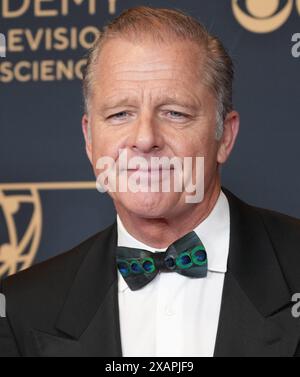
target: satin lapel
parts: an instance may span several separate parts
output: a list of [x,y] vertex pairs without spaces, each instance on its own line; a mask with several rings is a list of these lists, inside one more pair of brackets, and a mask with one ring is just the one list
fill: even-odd
[[254,209],[241,201],[223,187],[224,192],[229,200],[230,210],[230,242],[228,266],[228,271],[225,278],[223,297],[215,352],[215,356],[293,356],[296,348],[299,335],[299,323],[291,314],[291,295],[281,270],[270,240],[259,215]]
[[82,265],[79,270],[56,324],[56,329],[80,343],[83,356],[113,356],[117,357],[122,355],[120,333],[118,298],[118,279],[115,254],[115,250],[117,242],[117,226],[116,223],[109,228],[101,233],[88,252]]
[[215,357],[290,357],[294,355],[297,346],[299,335],[299,320],[294,319],[291,314],[291,308],[288,306],[273,315],[265,317],[258,311],[256,306],[251,302],[246,294],[241,288],[233,275],[229,272],[226,277],[224,287],[222,307],[215,351]]

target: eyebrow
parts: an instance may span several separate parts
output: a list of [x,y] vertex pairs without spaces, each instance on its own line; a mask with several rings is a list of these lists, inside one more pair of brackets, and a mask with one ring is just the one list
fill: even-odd
[[100,106],[100,111],[106,111],[114,109],[121,106],[128,105],[131,101],[132,103],[132,98],[125,96],[126,97],[122,97],[116,98],[118,97],[113,97],[110,99],[106,100],[106,102]]
[[183,98],[175,96],[163,96],[160,101],[160,105],[158,106],[177,105],[194,110],[198,109],[202,107],[200,102],[198,99],[198,101],[191,96],[186,96],[186,98]]
[[[186,96],[186,98],[181,98],[175,95],[176,96],[163,95],[158,97],[156,101],[158,104],[155,106],[158,107],[172,105],[176,105],[187,108],[193,110],[198,110],[202,107],[200,101],[195,99],[191,96]],[[110,98],[104,103],[100,107],[101,112],[115,109],[119,107],[126,106],[134,106],[138,102],[137,98],[127,96],[121,97],[114,96]]]

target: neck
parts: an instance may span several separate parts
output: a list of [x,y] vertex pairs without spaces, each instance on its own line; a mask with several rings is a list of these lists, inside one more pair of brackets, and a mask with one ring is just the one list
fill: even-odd
[[171,217],[153,219],[145,218],[136,215],[119,206],[116,206],[118,214],[124,226],[130,235],[139,241],[153,248],[162,249],[166,248],[175,241],[193,230],[208,217],[215,205],[219,197],[221,189],[220,180],[218,179],[205,192],[204,200],[198,204],[189,206],[187,211],[170,216]]

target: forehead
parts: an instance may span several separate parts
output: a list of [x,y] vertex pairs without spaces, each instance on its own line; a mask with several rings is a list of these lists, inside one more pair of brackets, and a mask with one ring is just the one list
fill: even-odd
[[159,43],[148,40],[143,42],[135,43],[119,38],[111,40],[104,45],[100,54],[95,70],[95,84],[101,84],[102,89],[106,86],[109,88],[115,85],[120,86],[128,84],[134,87],[140,83],[147,83],[151,85],[160,85],[167,84],[180,86],[184,86],[195,82],[199,84],[202,75],[204,60],[204,55],[199,46],[192,42],[182,41],[176,41],[172,43]]

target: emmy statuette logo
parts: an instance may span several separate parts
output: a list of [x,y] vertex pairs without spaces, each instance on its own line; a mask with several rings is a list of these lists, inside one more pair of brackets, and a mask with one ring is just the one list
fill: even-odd
[[[5,240],[0,239],[0,278],[14,274],[31,266],[38,251],[42,235],[43,227],[42,201],[40,195],[42,191],[95,189],[95,182],[62,182],[52,183],[32,183],[0,184],[0,210],[1,218],[0,227],[0,234],[6,234]],[[30,215],[23,229],[19,229],[19,225],[17,221],[18,217],[24,215],[24,208],[31,207]]]

